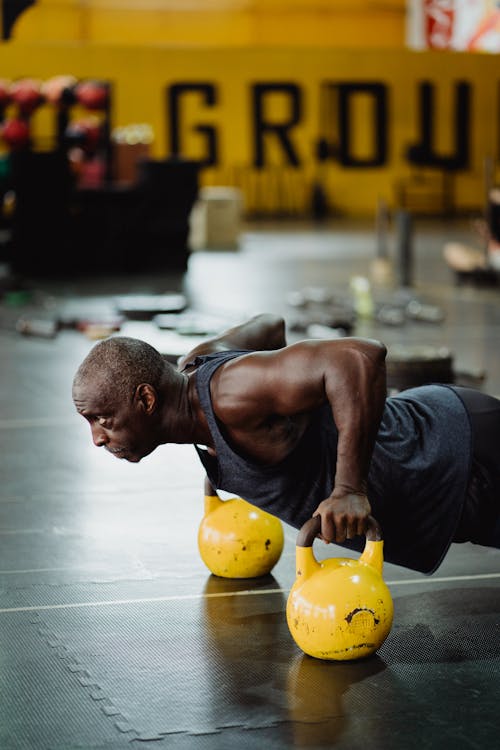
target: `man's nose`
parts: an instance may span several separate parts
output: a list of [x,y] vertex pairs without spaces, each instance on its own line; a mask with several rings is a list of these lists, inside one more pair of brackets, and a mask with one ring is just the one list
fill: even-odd
[[96,426],[92,426],[92,437],[94,444],[98,447],[102,447],[107,443],[108,439],[104,430],[98,425]]

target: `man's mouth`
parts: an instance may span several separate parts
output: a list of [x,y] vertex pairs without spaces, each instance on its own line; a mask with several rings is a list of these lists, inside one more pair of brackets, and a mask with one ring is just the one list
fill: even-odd
[[124,457],[125,453],[125,449],[121,448],[112,448],[108,446],[105,446],[105,450],[113,455],[114,455],[120,458],[120,457]]
[[105,450],[119,459],[134,463],[138,463],[142,459],[142,455],[135,455],[125,448],[111,448],[106,445]]

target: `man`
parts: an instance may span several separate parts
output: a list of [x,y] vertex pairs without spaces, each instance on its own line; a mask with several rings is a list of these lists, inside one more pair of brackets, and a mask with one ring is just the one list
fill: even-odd
[[89,421],[94,442],[118,457],[135,463],[164,443],[189,443],[195,446],[213,488],[235,493],[299,529],[313,514],[321,516],[321,538],[360,550],[371,513],[383,528],[385,560],[428,573],[437,569],[452,541],[469,541],[500,547],[500,401],[476,391],[443,385],[425,386],[387,398],[385,375],[385,348],[380,342],[352,337],[334,340],[308,340],[286,345],[284,320],[273,315],[260,315],[196,347],[178,361],[178,370],[144,341],[114,336],[97,344],[81,364],[73,381],[73,399],[79,413]]
[[[489,272],[495,274],[500,273],[500,188],[494,187],[488,193],[487,218],[474,221],[474,225],[484,249],[480,249],[458,242],[446,242],[443,248],[443,255],[450,268],[459,273]],[[497,11],[500,16],[500,11]]]

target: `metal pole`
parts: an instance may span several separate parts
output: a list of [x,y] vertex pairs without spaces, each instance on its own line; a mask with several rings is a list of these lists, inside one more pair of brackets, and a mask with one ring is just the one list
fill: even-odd
[[408,211],[400,210],[396,214],[397,248],[397,254],[399,274],[399,279],[401,287],[412,287],[413,265],[412,228],[412,219],[411,215]]
[[376,253],[376,257],[384,259],[388,257],[388,236],[389,216],[389,212],[387,204],[385,200],[380,197],[377,202],[376,219],[376,236],[377,242]]

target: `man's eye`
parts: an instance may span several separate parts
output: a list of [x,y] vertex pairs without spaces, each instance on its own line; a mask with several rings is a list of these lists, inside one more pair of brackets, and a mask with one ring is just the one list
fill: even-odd
[[107,418],[105,417],[98,417],[97,422],[98,420],[99,425],[104,426],[105,426],[107,422]]

